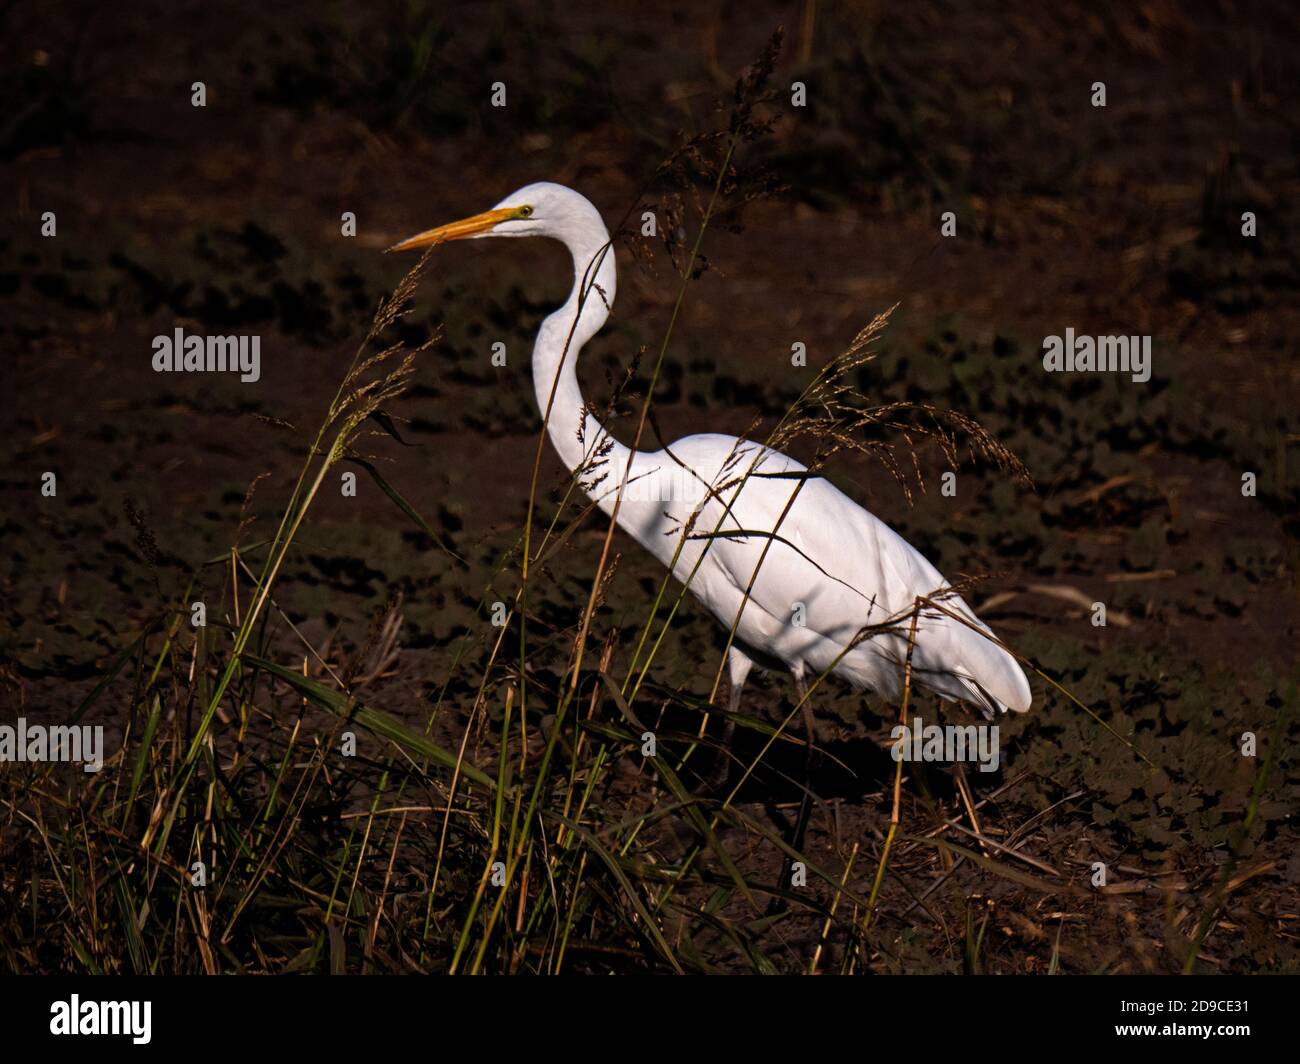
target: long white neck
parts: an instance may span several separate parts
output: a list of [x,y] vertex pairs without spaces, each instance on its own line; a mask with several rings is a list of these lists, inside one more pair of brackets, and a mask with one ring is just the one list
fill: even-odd
[[607,319],[616,294],[616,270],[613,245],[598,216],[559,235],[570,251],[574,266],[574,283],[567,301],[541,324],[533,352],[533,378],[538,406],[547,422],[549,436],[563,462],[572,471],[588,462],[580,477],[584,483],[601,482],[589,493],[606,513],[613,512],[615,489],[626,473],[630,451],[606,432],[592,411],[586,410],[577,377],[576,362],[583,347],[600,329]]

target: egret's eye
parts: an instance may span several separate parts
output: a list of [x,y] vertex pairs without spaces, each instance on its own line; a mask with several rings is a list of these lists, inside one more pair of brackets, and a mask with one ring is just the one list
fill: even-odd
[[532,216],[534,208],[528,204],[519,208],[518,212],[518,216],[522,218],[527,218]]

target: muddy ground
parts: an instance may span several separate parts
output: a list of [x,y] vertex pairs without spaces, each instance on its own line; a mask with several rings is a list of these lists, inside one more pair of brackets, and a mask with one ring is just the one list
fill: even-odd
[[[985,831],[1042,863],[1021,870],[1075,892],[1042,890],[909,842],[899,857],[915,888],[937,886],[925,912],[891,879],[882,895],[895,935],[877,970],[1045,972],[1128,972],[1177,970],[1218,885],[1228,890],[1196,961],[1207,972],[1295,971],[1300,952],[1296,721],[1300,467],[1300,239],[1295,8],[1283,3],[1159,3],[1140,5],[1010,3],[993,15],[936,4],[442,4],[25,6],[4,14],[0,170],[7,203],[0,295],[6,402],[3,414],[3,717],[62,718],[196,564],[244,540],[275,524],[306,445],[381,297],[404,269],[381,250],[409,233],[483,209],[530,180],[559,180],[586,193],[612,224],[646,204],[670,212],[654,168],[686,138],[724,120],[733,82],[784,25],[771,132],[741,150],[765,193],[706,234],[707,271],[690,287],[654,401],[662,434],[767,431],[807,381],[788,359],[796,341],[822,366],[876,313],[899,304],[857,386],[873,400],[916,399],[969,413],[1022,458],[1034,488],[971,461],[960,466],[956,498],[941,496],[935,455],[911,504],[886,471],[845,454],[827,474],[916,545],[950,578],[979,577],[968,599],[995,630],[1098,715],[1110,731],[1038,676],[1032,713],[1005,722],[1005,764],[993,777],[972,776]],[[400,593],[401,653],[365,697],[418,725],[446,682],[465,706],[438,721],[445,745],[458,746],[492,630],[476,606],[489,575],[522,529],[538,426],[527,355],[536,325],[567,293],[569,262],[560,246],[515,240],[442,248],[423,283],[409,329],[444,332],[392,413],[406,447],[381,433],[366,443],[386,477],[469,566],[458,565],[364,476],[356,498],[325,494],[275,592],[306,638],[345,658]],[[866,893],[890,811],[891,764],[880,748],[895,709],[828,683],[816,697],[821,764],[807,852],[837,871],[861,847],[849,880]],[[620,242],[620,290],[612,321],[584,354],[583,389],[603,403],[638,351],[662,337],[678,288],[669,248],[637,255]],[[606,526],[588,518],[534,597],[542,685],[564,665],[563,638],[579,621]],[[151,338],[177,328],[262,336],[262,377],[257,383],[152,372]],[[1042,338],[1065,331],[1152,336],[1152,379],[1044,373]],[[620,534],[618,571],[594,624],[593,644],[617,632],[611,672],[622,675],[639,618],[658,584],[657,563]],[[656,688],[707,698],[725,634],[690,604],[654,667]],[[904,816],[919,830],[962,813],[944,768],[912,781]],[[788,829],[799,785],[773,778],[740,794],[754,815]],[[789,682],[771,675],[753,685],[751,710],[777,723],[790,709]],[[774,925],[775,955],[806,969],[815,924]],[[543,512],[562,492],[565,473],[548,446],[542,464]],[[759,841],[733,840],[760,873],[776,877],[780,855]],[[988,915],[987,933],[973,961],[959,929]],[[94,710],[110,728],[129,696],[115,693]],[[480,630],[468,663],[452,668],[460,635]],[[1268,756],[1273,756],[1249,832],[1240,834]],[[682,226],[692,239],[699,221],[687,191]],[[788,106],[791,82],[807,85],[807,107]],[[506,343],[507,367],[490,365],[492,342]],[[1245,731],[1259,736],[1258,757],[1241,756]],[[44,472],[58,474],[57,497],[40,495]],[[495,81],[507,84],[506,108],[488,102]],[[356,237],[340,234],[342,212],[356,212]],[[958,232],[941,237],[940,214],[952,210]],[[193,82],[206,83],[206,107],[191,106]],[[1091,883],[1096,861],[1108,865],[1106,890]]]

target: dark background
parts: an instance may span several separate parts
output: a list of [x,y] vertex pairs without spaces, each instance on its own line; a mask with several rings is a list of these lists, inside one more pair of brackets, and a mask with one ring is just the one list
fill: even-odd
[[[1259,767],[1234,746],[1245,729],[1282,748],[1223,921],[1202,955],[1218,971],[1295,969],[1300,876],[1295,830],[1297,724],[1279,717],[1296,664],[1300,263],[1297,259],[1297,13],[1289,3],[1155,3],[1140,4],[798,4],[255,4],[7,5],[0,30],[0,183],[8,209],[0,240],[0,332],[5,370],[2,600],[3,714],[63,717],[162,598],[179,594],[187,566],[229,550],[254,478],[249,514],[270,525],[374,306],[405,266],[379,252],[404,235],[484,209],[528,181],[559,180],[587,194],[612,225],[647,203],[694,235],[704,186],[657,181],[656,166],[690,136],[725,123],[733,83],[783,25],[770,133],[741,152],[755,198],[706,235],[707,271],[691,286],[654,403],[665,436],[769,427],[806,381],[788,363],[795,340],[822,366],[878,311],[900,304],[858,385],[871,399],[916,398],[972,414],[1025,461],[1037,490],[968,463],[955,501],[931,489],[911,504],[884,472],[847,457],[828,473],[953,577],[985,577],[967,598],[993,627],[1165,768],[1159,778],[1040,679],[1032,713],[1011,722],[1004,781],[1029,773],[989,814],[1014,825],[1063,800],[1044,824],[1039,855],[1085,884],[1092,861],[1107,860],[1134,889],[1067,904],[1060,957],[1074,971],[1163,970],[1220,871]],[[486,568],[519,535],[538,427],[526,357],[536,325],[567,293],[569,262],[558,244],[492,241],[440,249],[422,285],[411,330],[446,329],[393,413],[410,448],[380,436],[370,445],[388,478],[474,568],[466,575],[364,478],[358,499],[323,496],[276,597],[306,634],[346,652],[400,592],[402,654],[370,694],[389,711],[417,722],[449,673],[453,639],[470,625]],[[633,255],[620,243],[620,292],[612,320],[584,357],[583,388],[602,401],[640,348],[661,337],[678,285],[669,248]],[[260,383],[152,373],[150,340],[175,328],[262,335]],[[1152,381],[1044,374],[1041,338],[1065,331],[1152,335]],[[843,818],[815,817],[810,845],[837,855],[889,815],[881,777],[828,771],[820,786]],[[892,711],[835,688],[819,704],[819,737],[854,767],[875,760]],[[692,605],[656,668],[658,682],[707,696],[723,633]],[[561,633],[577,622],[605,527],[587,522],[536,605],[541,626]],[[620,536],[621,563],[597,629],[632,628],[657,582],[656,564]],[[1039,971],[1046,949],[1040,919],[1013,894],[997,924],[1002,970]],[[974,876],[957,884],[968,899],[1016,889]],[[754,689],[775,710],[789,694],[779,676]],[[548,449],[542,487],[552,500],[564,473]],[[39,496],[43,471],[59,473],[58,499]],[[808,107],[787,106],[793,80],[807,83]],[[508,344],[508,369],[489,366],[492,341]],[[938,238],[944,210],[958,214],[957,238]],[[1109,627],[1091,626],[1087,602],[1109,607]],[[507,83],[508,107],[490,108],[491,82]],[[357,213],[357,238],[339,236],[341,212]],[[57,212],[58,238],[39,236],[45,210]],[[1256,212],[1258,237],[1240,236],[1242,211]],[[190,106],[190,84],[206,82],[207,107]],[[1239,491],[1245,471],[1259,478],[1256,499]],[[1095,81],[1106,83],[1107,107],[1090,106]],[[915,968],[944,967],[918,946]]]

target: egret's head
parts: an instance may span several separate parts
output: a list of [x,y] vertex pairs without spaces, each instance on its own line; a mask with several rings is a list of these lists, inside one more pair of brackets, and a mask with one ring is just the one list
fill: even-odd
[[390,252],[413,250],[452,240],[483,237],[548,236],[563,240],[587,231],[604,232],[604,227],[597,211],[584,196],[564,186],[549,182],[537,182],[523,187],[506,197],[490,210],[419,233],[389,248]]

